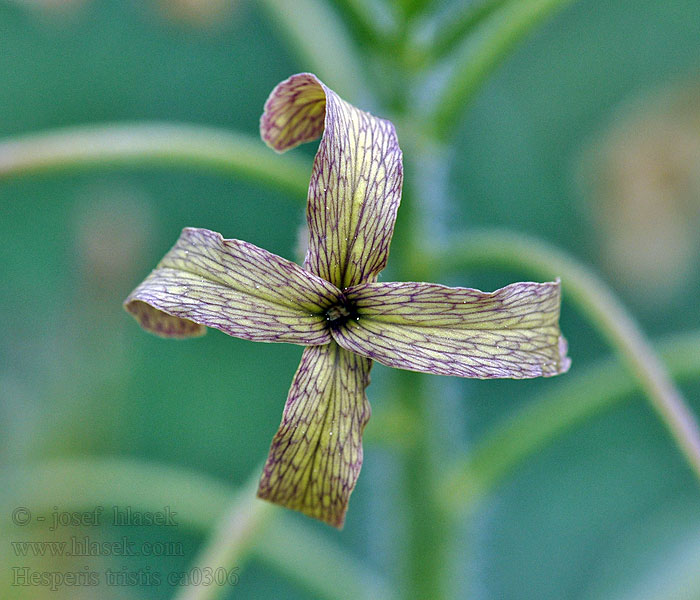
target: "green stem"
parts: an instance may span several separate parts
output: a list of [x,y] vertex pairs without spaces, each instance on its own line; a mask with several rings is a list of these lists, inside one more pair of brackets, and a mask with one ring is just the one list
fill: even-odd
[[543,20],[573,0],[511,0],[498,11],[494,13],[484,26],[486,30],[475,36],[469,50],[459,59],[452,75],[435,102],[436,109],[432,118],[437,134],[444,139],[450,135],[464,111],[479,90],[484,81],[510,52],[516,44],[520,41]]
[[269,528],[256,544],[256,551],[269,564],[292,581],[296,581],[311,592],[314,598],[319,595],[325,598],[350,600],[365,599],[395,600],[398,596],[392,586],[383,578],[370,571],[360,563],[354,560],[336,544],[330,542],[327,537],[318,535],[304,522],[285,514],[282,520],[284,527],[274,526]]
[[399,398],[404,408],[420,426],[415,428],[411,443],[403,447],[403,485],[407,499],[406,506],[408,513],[408,539],[406,545],[405,571],[402,578],[403,585],[402,596],[408,599],[440,600],[446,597],[448,557],[447,546],[450,531],[446,515],[436,495],[438,488],[437,476],[440,471],[436,464],[432,422],[426,400],[424,375],[411,372],[401,372],[398,376]]
[[[405,570],[402,577],[403,597],[410,599],[440,600],[447,597],[449,545],[451,539],[451,529],[438,497],[438,476],[442,462],[439,452],[439,431],[432,416],[425,375],[407,371],[395,371],[398,402],[413,432],[410,441],[402,447],[403,491],[406,499],[407,533]],[[410,153],[416,161],[414,173],[421,173],[426,181],[420,181],[409,175],[404,193],[393,251],[399,280],[424,279],[429,272],[420,249],[421,241],[441,228],[440,220],[445,208],[443,196],[445,171],[434,168],[438,157],[442,156],[439,148],[423,144],[423,139],[410,137],[415,152]]]
[[378,28],[373,15],[367,4],[364,0],[334,0],[334,3],[342,13],[349,24],[349,29],[363,42],[378,46],[381,40],[387,33]]
[[372,97],[372,93],[364,86],[367,79],[363,61],[356,46],[350,38],[346,26],[331,7],[323,0],[263,0],[262,4],[266,7],[270,18],[277,23],[291,45],[302,60],[303,69],[313,71],[332,89],[345,99],[355,102],[359,100],[366,104]]
[[[573,427],[621,402],[639,389],[640,383],[618,359],[613,357],[581,369],[577,368],[560,381],[556,388],[536,400],[495,427],[466,455],[449,468],[440,488],[445,510],[451,513],[469,513],[515,469],[533,454]],[[700,330],[675,336],[659,344],[660,352],[670,373],[676,378],[687,379],[700,377]]]
[[655,409],[695,473],[700,479],[700,432],[694,416],[657,357],[648,340],[628,312],[603,281],[585,266],[556,248],[521,235],[497,231],[493,232],[476,232],[456,238],[447,251],[434,257],[437,264],[455,269],[473,268],[496,264],[508,267],[517,266],[545,279],[562,278],[565,295],[589,318],[603,336],[618,352],[639,381]]
[[[209,537],[194,565],[204,571],[211,568],[211,572],[220,571],[229,573],[238,567],[264,526],[268,526],[271,517],[275,515],[276,507],[255,497],[259,478],[259,471],[257,468],[247,483],[237,494]],[[228,590],[225,586],[201,584],[182,587],[174,600],[213,600]]]
[[430,44],[424,51],[426,62],[434,62],[444,57],[466,38],[464,37],[471,32],[505,4],[512,0],[484,0],[479,2],[460,3],[452,7],[441,16],[436,27],[437,31],[432,37]]
[[29,175],[40,172],[130,165],[139,167],[170,166],[207,169],[216,172],[239,175],[272,185],[294,194],[301,201],[306,198],[310,168],[309,162],[294,155],[279,156],[267,148],[259,139],[243,134],[213,128],[184,124],[135,123],[75,127],[0,141],[0,179],[14,176]]

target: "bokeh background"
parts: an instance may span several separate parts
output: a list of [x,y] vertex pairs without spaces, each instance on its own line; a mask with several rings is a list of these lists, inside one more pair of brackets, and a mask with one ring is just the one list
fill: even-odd
[[[129,477],[129,465],[155,482],[175,478],[182,485],[165,487],[173,511],[213,489],[220,499],[252,477],[268,451],[301,350],[296,346],[249,343],[212,331],[202,339],[173,343],[144,334],[120,306],[122,301],[174,242],[183,226],[206,227],[294,259],[304,200],[252,181],[188,169],[129,166],[0,178],[0,445],[2,473],[1,598],[171,598],[175,590],[166,584],[83,588],[12,587],[11,568],[28,565],[38,571],[120,570],[162,572],[187,569],[206,537],[208,528],[187,524],[174,528],[134,527],[128,533],[134,540],[181,542],[183,555],[163,557],[18,557],[10,541],[66,539],[66,532],[12,525],[9,514],[16,505],[44,511],[77,510],[66,504],[74,485],[69,474],[97,464],[92,504],[126,506],[142,479]],[[456,130],[449,174],[450,223],[456,229],[494,225],[536,236],[566,249],[603,275],[654,340],[700,328],[700,6],[696,0],[578,0],[535,31],[488,80]],[[697,483],[641,392],[578,425],[531,457],[463,523],[451,555],[455,597],[490,599],[700,599],[700,493]],[[147,121],[188,122],[256,134],[262,104],[274,85],[291,74],[312,68],[293,51],[266,5],[240,0],[0,0],[0,139],[76,124]],[[377,421],[367,425],[364,467],[341,534],[292,513],[282,517],[348,552],[360,564],[392,581],[400,576],[402,497],[394,448]],[[435,419],[444,419],[447,444],[469,446],[502,419],[552,388],[557,382],[472,382],[431,378]],[[292,551],[313,554],[302,546],[278,557],[256,551],[240,563],[240,581],[221,597],[306,599],[321,597],[295,569]],[[561,324],[571,345],[572,371],[612,354],[590,325],[565,300]],[[446,282],[491,289],[524,277],[516,270],[465,272]],[[376,415],[390,390],[388,370],[376,364],[368,394]],[[680,384],[696,412],[700,412],[700,382],[696,376]],[[107,526],[78,532],[105,541],[118,540],[123,533]],[[295,151],[310,158],[314,146]]]

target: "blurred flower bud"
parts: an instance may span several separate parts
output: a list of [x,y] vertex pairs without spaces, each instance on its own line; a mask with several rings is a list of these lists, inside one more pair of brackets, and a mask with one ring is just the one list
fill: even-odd
[[597,228],[602,262],[616,281],[625,286],[649,308],[672,303],[674,295],[697,278],[698,255],[700,251],[700,85],[695,85],[671,89],[644,99],[632,107],[623,107],[612,126],[589,151],[583,173],[583,181]]
[[218,25],[227,17],[231,14],[235,7],[236,3],[234,0],[158,0],[158,4],[162,13],[170,20],[177,22],[200,27],[209,27]]
[[80,204],[80,213],[76,220],[76,253],[79,262],[82,281],[92,295],[113,294],[130,285],[135,276],[134,267],[144,260],[150,233],[155,229],[154,220],[149,202],[139,192],[128,188],[106,189],[102,187],[85,192],[89,199]]

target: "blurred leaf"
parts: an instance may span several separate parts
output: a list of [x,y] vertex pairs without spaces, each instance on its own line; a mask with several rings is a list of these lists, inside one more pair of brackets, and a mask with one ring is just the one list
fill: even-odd
[[284,513],[279,521],[265,532],[256,543],[255,550],[263,561],[302,585],[310,591],[325,598],[341,600],[373,599],[391,600],[397,597],[394,590],[385,579],[370,571],[359,561],[355,560],[324,536],[315,533],[311,528],[303,524],[291,514]]
[[[15,507],[29,507],[33,515],[50,514],[56,505],[67,511],[87,511],[99,506],[130,506],[135,511],[158,511],[169,505],[177,512],[178,524],[204,534],[216,524],[237,493],[230,486],[203,474],[178,468],[124,459],[81,458],[53,460],[39,464],[0,469],[0,476],[4,484],[0,492],[0,511],[9,516]],[[307,526],[294,521],[288,514],[268,527],[262,527],[265,519],[256,521],[254,529],[244,532],[243,543],[250,544],[251,552],[265,562],[279,569],[322,598],[333,600],[391,598],[390,586],[377,574],[367,571],[366,567],[348,556],[346,552]],[[254,502],[262,511],[261,515],[271,514],[268,510],[279,510],[254,498],[248,489],[248,499],[239,497],[239,501]],[[0,533],[4,536],[17,531],[8,518],[0,521]],[[258,481],[255,473],[251,479]]]
[[669,501],[656,505],[641,518],[635,518],[620,524],[619,532],[611,539],[608,548],[597,556],[596,577],[589,578],[580,596],[582,600],[697,600],[700,596],[700,511],[696,502],[682,497],[678,497]]
[[255,137],[213,128],[182,124],[140,123],[136,124],[112,124],[97,126],[82,126],[20,137],[0,141],[0,178],[49,171],[132,165],[145,166],[158,165],[205,169],[244,176],[276,186],[293,193],[301,199],[306,197],[310,168],[306,161],[293,154],[282,156],[276,155]]
[[478,0],[471,2],[460,2],[452,5],[435,17],[431,26],[434,30],[430,38],[430,42],[424,50],[427,61],[434,61],[442,58],[451,51],[470,33],[497,10],[510,0]]
[[658,416],[670,434],[697,478],[700,478],[700,428],[692,411],[657,356],[653,347],[631,314],[603,280],[591,268],[559,249],[544,242],[518,234],[500,231],[456,235],[448,251],[437,255],[437,263],[450,268],[482,267],[497,264],[513,267],[518,266],[539,277],[551,280],[561,278],[564,302],[569,298],[623,359],[641,384]]

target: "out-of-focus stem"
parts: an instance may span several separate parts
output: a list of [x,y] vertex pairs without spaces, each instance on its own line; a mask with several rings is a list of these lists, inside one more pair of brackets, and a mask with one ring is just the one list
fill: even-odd
[[576,304],[621,356],[636,377],[696,475],[700,479],[700,432],[694,416],[645,336],[628,312],[603,281],[588,268],[563,252],[542,242],[524,236],[501,231],[471,233],[454,238],[447,252],[435,253],[434,260],[441,265],[454,269],[474,268],[497,264],[509,267],[519,267],[547,280],[561,277],[565,298]]
[[[221,573],[238,575],[237,571],[241,561],[248,553],[250,547],[259,535],[262,528],[268,526],[276,510],[276,506],[255,497],[259,478],[257,468],[248,482],[237,494],[215,528],[195,562],[195,567],[204,572]],[[200,585],[191,585],[180,588],[180,592],[175,596],[175,600],[212,600],[228,590],[228,586],[214,585],[204,580]]]
[[[519,465],[534,453],[577,425],[623,401],[640,388],[640,383],[617,358],[608,358],[594,365],[572,371],[559,381],[555,389],[533,401],[518,412],[505,418],[501,424],[495,427],[463,457],[459,459],[447,470],[440,495],[446,511],[452,514],[466,514],[475,509],[484,498]],[[668,371],[676,378],[687,379],[700,377],[700,332],[696,331],[674,336],[658,345]]]
[[398,393],[403,408],[418,423],[410,443],[403,447],[403,476],[404,492],[407,498],[406,506],[408,519],[405,569],[402,579],[402,597],[408,599],[442,600],[446,597],[448,561],[447,545],[450,533],[449,523],[437,493],[440,489],[436,464],[434,431],[431,424],[426,394],[425,375],[402,370],[398,378]]
[[181,124],[147,123],[115,124],[80,126],[8,139],[0,141],[0,179],[49,171],[63,171],[101,167],[131,166],[142,167],[167,166],[202,169],[245,177],[278,187],[293,194],[300,202],[305,201],[311,167],[309,161],[294,155],[278,156],[255,137],[209,127]]
[[512,48],[543,20],[573,0],[511,0],[493,14],[483,26],[487,29],[471,42],[473,46],[459,60],[452,75],[434,104],[435,110],[433,117],[434,125],[439,136],[443,138],[447,138],[484,81],[510,52]]
[[363,60],[357,46],[350,37],[347,24],[340,19],[335,11],[324,0],[262,0],[261,4],[265,6],[270,17],[279,27],[290,44],[302,59],[304,64],[315,73],[332,89],[346,100],[362,104],[370,103],[374,93],[364,85],[368,78]]
[[[388,581],[361,562],[348,555],[340,546],[303,522],[294,521],[293,517],[269,504],[255,499],[255,489],[259,473],[256,469],[247,488],[236,490],[226,483],[199,472],[130,459],[81,457],[68,459],[56,459],[36,464],[28,464],[0,468],[0,478],[4,484],[0,489],[0,512],[9,516],[16,506],[29,506],[34,514],[50,514],[55,504],[71,511],[87,511],[99,506],[132,506],[135,510],[156,511],[176,499],[177,521],[182,530],[206,535],[209,531],[232,532],[231,547],[224,552],[243,567],[247,553],[279,572],[287,575],[318,598],[330,600],[367,600],[379,598],[393,600],[395,596]],[[6,538],[18,528],[9,518],[0,520],[0,532]],[[275,515],[274,525],[268,528],[264,520]],[[305,549],[291,557],[292,550]],[[226,506],[231,508],[226,516]]]
[[[431,417],[426,375],[407,371],[395,371],[393,375],[397,381],[398,401],[408,421],[415,424],[410,442],[402,446],[403,488],[406,497],[407,527],[406,561],[402,581],[402,597],[409,599],[443,600],[447,595],[449,568],[449,545],[452,540],[450,524],[438,495],[440,491],[438,476],[442,463],[439,453],[440,434]],[[441,230],[446,206],[442,193],[445,189],[446,170],[435,168],[443,148],[429,145],[422,139],[409,136],[408,148],[413,159],[407,180],[393,249],[394,263],[400,280],[421,280],[428,276],[420,249],[423,240]]]

